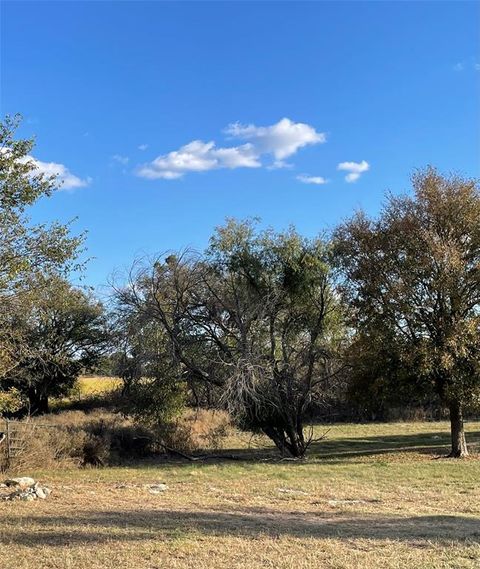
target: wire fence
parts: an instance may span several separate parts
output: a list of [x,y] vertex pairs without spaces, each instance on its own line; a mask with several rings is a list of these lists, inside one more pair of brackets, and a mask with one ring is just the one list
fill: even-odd
[[22,421],[19,420],[3,419],[3,429],[0,433],[0,470],[3,471],[10,469],[26,450],[28,442],[32,437],[35,437],[37,432],[44,429],[58,429],[58,425],[53,425],[43,424],[26,420]]

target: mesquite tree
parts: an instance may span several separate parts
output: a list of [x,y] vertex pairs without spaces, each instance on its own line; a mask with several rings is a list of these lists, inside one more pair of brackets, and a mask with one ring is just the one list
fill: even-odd
[[116,291],[120,303],[159,323],[169,338],[169,355],[178,365],[178,380],[190,385],[205,383],[219,387],[223,401],[242,427],[264,431],[282,452],[297,457],[304,456],[311,439],[305,435],[305,419],[312,401],[321,397],[323,387],[334,380],[340,368],[337,356],[342,336],[341,313],[338,300],[332,288],[327,246],[320,240],[305,240],[293,230],[278,234],[269,231],[257,233],[252,224],[230,221],[215,234],[205,255],[183,254],[145,265],[134,272],[128,286]]
[[480,192],[476,181],[455,176],[444,177],[431,167],[413,174],[413,196],[390,197],[378,218],[371,221],[362,212],[340,227],[335,234],[337,256],[347,276],[347,288],[355,313],[355,323],[360,333],[381,333],[404,370],[403,379],[421,383],[424,389],[430,385],[450,413],[452,446],[451,457],[460,457],[468,454],[463,425],[464,408],[478,401],[480,390]]

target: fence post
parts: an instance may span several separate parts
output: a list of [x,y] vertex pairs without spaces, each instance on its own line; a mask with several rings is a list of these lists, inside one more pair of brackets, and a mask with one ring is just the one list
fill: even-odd
[[8,417],[5,421],[6,423],[6,434],[7,454],[7,458],[6,462],[7,470],[10,466],[11,456],[11,452],[10,448],[11,446],[11,442],[10,423]]

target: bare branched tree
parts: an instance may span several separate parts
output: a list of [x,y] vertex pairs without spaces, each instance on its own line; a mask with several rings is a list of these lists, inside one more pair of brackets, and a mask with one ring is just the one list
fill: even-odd
[[337,356],[342,338],[342,323],[340,307],[331,285],[327,248],[321,240],[310,241],[300,238],[294,230],[278,235],[271,232],[256,233],[252,224],[231,221],[212,238],[210,248],[203,257],[188,251],[181,254],[136,265],[130,275],[128,285],[115,291],[119,303],[158,323],[166,333],[169,357],[178,365],[178,378],[191,387],[199,384],[214,385],[221,389],[223,402],[242,427],[263,431],[281,451],[295,457],[303,457],[311,440],[304,434],[304,424],[312,401],[321,396],[323,386],[334,380],[341,367]]

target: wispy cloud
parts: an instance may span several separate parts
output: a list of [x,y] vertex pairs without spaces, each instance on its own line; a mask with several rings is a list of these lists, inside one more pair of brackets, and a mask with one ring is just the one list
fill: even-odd
[[307,184],[322,185],[328,183],[328,180],[323,177],[319,176],[312,176],[304,174],[301,174],[296,177],[297,180],[303,183]]
[[[283,160],[293,155],[301,148],[306,146],[325,142],[326,138],[324,133],[317,132],[312,126],[302,123],[295,123],[288,118],[284,118],[274,125],[263,127],[258,127],[252,124],[244,125],[237,123],[230,124],[224,131],[230,138],[241,140],[245,142],[237,146],[220,147],[213,141],[205,142],[201,140],[195,140],[167,154],[161,155],[152,161],[137,168],[137,175],[150,179],[173,179],[180,178],[190,172],[200,172],[218,169],[259,168],[265,165],[270,168],[289,167]],[[265,156],[274,162],[266,164],[262,161]]]
[[143,151],[144,151],[148,148],[148,144],[141,144],[138,146],[138,150]]
[[461,72],[470,70],[479,71],[480,71],[480,63],[473,57],[469,57],[471,58],[455,63],[453,66],[453,70],[457,72]]
[[112,160],[122,165],[127,165],[129,161],[129,157],[120,155],[118,154],[116,154],[112,156]]
[[271,170],[284,169],[289,169],[293,168],[294,165],[283,160],[275,160],[273,163],[267,166],[267,169]]
[[350,183],[357,181],[360,178],[361,174],[369,170],[370,166],[368,162],[363,159],[360,163],[354,162],[342,162],[337,165],[337,170],[349,172],[345,177],[345,180]]
[[64,165],[60,163],[50,162],[44,162],[36,159],[29,155],[25,160],[33,163],[37,172],[44,174],[47,176],[55,176],[61,189],[70,190],[85,187],[91,183],[91,178],[87,178],[83,179],[75,175]]

